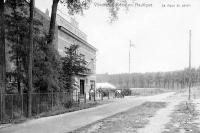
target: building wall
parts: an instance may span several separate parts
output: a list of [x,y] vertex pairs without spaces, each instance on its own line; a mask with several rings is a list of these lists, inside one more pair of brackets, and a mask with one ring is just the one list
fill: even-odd
[[84,44],[78,40],[70,36],[63,31],[62,30],[58,30],[58,50],[61,56],[64,56],[64,53],[65,47],[68,47],[72,44],[77,44],[81,47],[79,47],[79,51],[78,52],[83,55],[84,55],[85,59],[88,63],[88,68],[92,70],[92,73],[95,73],[96,71],[96,51],[85,44]]
[[[80,86],[80,80],[84,80],[85,82],[85,92],[87,95],[90,89],[91,89],[91,85],[96,83],[96,75],[95,77],[96,69],[96,48],[95,48],[87,42],[87,36],[85,33],[78,29],[78,24],[74,19],[70,19],[73,21],[71,22],[69,22],[59,15],[57,15],[56,22],[55,37],[54,44],[55,50],[56,48],[61,56],[64,56],[64,53],[65,47],[69,47],[72,44],[77,44],[80,46],[79,51],[79,53],[85,56],[85,60],[88,62],[88,66],[87,67],[91,70],[91,74],[89,75],[79,76],[81,75],[77,76],[76,77]],[[46,32],[47,34],[49,29],[50,18],[49,16],[38,9],[36,9],[35,16],[38,19],[42,21],[43,25],[41,28],[41,30]],[[80,89],[76,91],[80,93]]]
[[[75,26],[63,18],[58,15],[57,18],[57,23],[59,27],[58,30],[58,50],[61,56],[64,56],[64,53],[65,47],[70,47],[71,44],[76,44],[80,45],[78,53],[83,55],[85,59],[88,63],[87,67],[91,70],[91,74],[87,75],[77,76],[75,76],[79,85],[80,85],[80,80],[84,80],[85,82],[85,95],[86,93],[88,98],[88,93],[91,88],[95,87],[96,79],[95,72],[96,74],[96,50],[93,46],[88,43],[87,42],[87,36],[83,32],[79,30],[77,26]],[[76,91],[80,93],[80,89]]]
[[[76,23],[73,19],[73,23],[72,24],[63,18],[61,16],[57,15],[57,22],[55,32],[54,45],[55,49],[57,49],[61,56],[64,56],[64,51],[65,47],[69,47],[72,44],[77,44],[80,46],[79,50],[80,54],[84,55],[86,60],[88,63],[88,68],[91,69],[92,73],[93,74],[81,76],[77,76],[79,83],[81,79],[85,81],[85,90],[86,94],[90,89],[91,87],[90,81],[95,81],[96,83],[96,78],[95,74],[96,70],[96,50],[93,46],[88,43],[87,42],[87,37],[85,33],[78,29],[78,23]],[[34,17],[42,22],[42,24],[40,28],[41,33],[46,32],[44,33],[48,33],[49,30],[50,18],[49,16],[38,9],[36,8],[35,10]],[[61,29],[58,27],[62,26],[63,28]],[[10,67],[12,67],[12,64],[9,64]],[[64,28],[65,30],[62,29]]]

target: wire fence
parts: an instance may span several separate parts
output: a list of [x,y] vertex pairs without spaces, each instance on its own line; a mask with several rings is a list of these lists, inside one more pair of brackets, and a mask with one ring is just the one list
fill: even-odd
[[[31,94],[32,100],[32,115],[35,116],[41,113],[51,111],[60,108],[70,108],[71,106],[80,102],[80,93],[72,94],[65,92],[54,92],[52,93],[33,93]],[[0,123],[7,123],[12,120],[22,118],[27,116],[28,104],[28,94],[26,93],[22,94],[2,94],[0,100]],[[86,95],[82,95],[83,101],[86,101]]]
[[[42,113],[59,110],[62,109],[70,108],[75,105],[79,106],[81,104],[85,104],[85,103],[97,100],[101,100],[113,98],[113,96],[111,97],[112,94],[105,95],[102,93],[97,93],[93,95],[89,94],[81,94],[76,92],[76,93],[71,94],[67,92],[51,92],[49,93],[33,93],[31,94],[32,100],[32,116],[36,116]],[[26,93],[22,94],[4,94],[0,95],[0,124],[3,123],[9,123],[13,121],[13,120],[26,118],[28,114],[28,95],[29,94]]]

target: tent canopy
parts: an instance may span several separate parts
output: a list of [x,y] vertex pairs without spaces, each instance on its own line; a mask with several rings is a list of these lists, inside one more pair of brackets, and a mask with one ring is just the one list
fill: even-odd
[[107,90],[116,90],[116,87],[113,85],[109,83],[105,82],[106,83],[97,83],[96,88],[97,86],[97,91],[98,89]]

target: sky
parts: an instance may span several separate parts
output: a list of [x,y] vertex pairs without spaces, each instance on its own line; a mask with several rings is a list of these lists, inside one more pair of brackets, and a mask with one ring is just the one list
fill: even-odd
[[[164,72],[185,69],[189,64],[189,30],[192,30],[192,67],[198,68],[200,64],[200,0],[129,0],[130,7],[128,12],[122,5],[118,14],[118,20],[112,23],[109,23],[109,10],[98,1],[94,2],[89,9],[85,11],[83,16],[77,14],[75,17],[79,23],[79,28],[87,34],[89,43],[98,49],[97,56],[97,73],[107,73],[111,74],[120,73],[129,73],[129,51],[130,39],[133,45],[135,46],[130,48],[130,55],[131,73],[157,72],[160,71]],[[52,0],[36,0],[36,6],[44,12],[47,8],[51,11]],[[67,10],[63,5],[59,4],[58,13],[64,17],[67,17]],[[135,5],[137,3],[141,5],[150,4],[148,7]]]

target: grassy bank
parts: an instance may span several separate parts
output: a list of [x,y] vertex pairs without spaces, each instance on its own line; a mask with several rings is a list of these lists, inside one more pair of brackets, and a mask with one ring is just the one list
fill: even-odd
[[171,119],[170,122],[165,125],[165,131],[161,132],[164,133],[200,133],[200,131],[198,127],[197,128],[197,123],[195,123],[195,120],[198,119],[198,113],[195,107],[195,104],[191,102],[189,102],[189,103],[185,101],[176,106],[175,110],[174,111],[171,115]]

